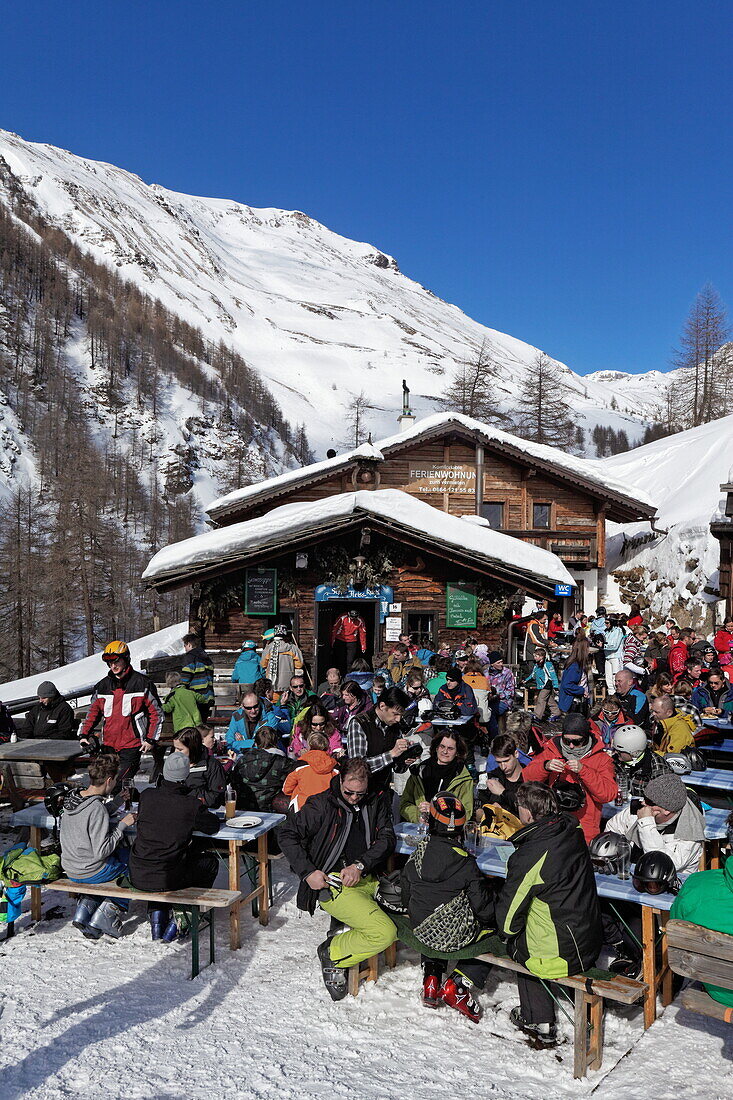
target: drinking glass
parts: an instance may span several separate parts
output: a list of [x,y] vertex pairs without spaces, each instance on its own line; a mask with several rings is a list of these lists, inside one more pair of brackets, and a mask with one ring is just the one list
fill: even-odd
[[464,839],[467,850],[475,855],[478,849],[479,825],[474,822],[470,822],[466,824],[464,831]]

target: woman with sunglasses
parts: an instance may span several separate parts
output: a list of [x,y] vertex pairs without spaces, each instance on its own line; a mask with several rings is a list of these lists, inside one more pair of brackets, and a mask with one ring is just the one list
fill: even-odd
[[603,804],[615,800],[618,790],[612,759],[605,751],[601,736],[585,716],[576,713],[564,715],[561,734],[552,738],[523,771],[525,782],[536,781],[545,783],[552,787],[559,781],[579,785],[585,797],[582,806],[574,811],[588,843],[600,832],[601,816]]
[[341,734],[332,721],[327,710],[319,703],[313,703],[303,714],[299,722],[295,725],[288,749],[288,756],[292,759],[298,759],[308,748],[309,737],[313,733],[318,733],[326,736],[328,743],[328,752],[334,755],[341,755],[343,750]]

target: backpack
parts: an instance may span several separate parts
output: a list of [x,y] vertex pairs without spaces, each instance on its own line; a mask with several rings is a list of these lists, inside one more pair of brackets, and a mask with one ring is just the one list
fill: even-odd
[[19,844],[4,853],[0,859],[0,882],[6,886],[35,885],[52,881],[61,877],[62,873],[61,860],[58,854],[42,855],[34,848]]

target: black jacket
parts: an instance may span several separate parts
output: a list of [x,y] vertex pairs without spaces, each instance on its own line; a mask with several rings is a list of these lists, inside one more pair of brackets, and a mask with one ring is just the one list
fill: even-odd
[[285,778],[295,765],[295,761],[290,761],[283,753],[252,747],[243,751],[239,756],[230,774],[231,781],[236,791],[238,808],[245,810],[258,810],[270,813],[273,798],[282,791]]
[[502,770],[498,767],[487,773],[488,779],[494,779],[501,783],[504,789],[503,794],[496,796],[492,795],[490,791],[482,792],[482,796],[486,804],[493,802],[497,803],[504,809],[518,817],[517,791],[524,781],[521,772],[518,780],[510,781]]
[[456,840],[445,836],[431,835],[419,859],[416,852],[402,870],[402,900],[407,909],[411,927],[415,929],[437,909],[451,902],[463,892],[480,928],[494,928],[494,890],[489,880],[479,869],[474,858],[468,854]]
[[195,790],[204,805],[212,809],[223,805],[226,788],[226,780],[224,770],[220,761],[212,754],[191,766],[189,776],[186,784],[190,789]]
[[27,712],[25,728],[20,722],[22,735],[33,738],[72,740],[76,738],[76,725],[73,708],[58,693],[47,706],[40,702],[31,707]]
[[17,728],[10,712],[5,704],[0,703],[0,743],[7,742],[10,738]]
[[[353,809],[340,796],[340,777],[336,776],[327,791],[311,796],[297,814],[290,814],[277,830],[279,843],[293,871],[301,880],[297,897],[298,908],[314,913],[318,899],[318,893],[312,890],[304,879],[316,869],[328,873],[340,866],[340,858],[346,844],[354,815]],[[366,849],[359,857],[365,866],[365,875],[378,870],[395,849],[396,841],[392,821],[391,802],[387,797],[369,792],[359,805],[366,837]]]
[[197,831],[212,835],[220,828],[220,819],[204,807],[197,792],[182,783],[176,783],[163,779],[158,787],[148,787],[141,792],[139,806],[136,835],[129,861],[129,875],[133,886],[139,890],[162,891],[178,889],[181,867],[187,853],[193,832]]
[[582,829],[576,819],[563,813],[540,819],[517,832],[511,839],[515,849],[508,861],[507,878],[496,902],[496,920],[499,933],[508,937],[510,955],[536,975],[549,980],[579,973],[593,966],[602,946],[601,918],[595,879]]

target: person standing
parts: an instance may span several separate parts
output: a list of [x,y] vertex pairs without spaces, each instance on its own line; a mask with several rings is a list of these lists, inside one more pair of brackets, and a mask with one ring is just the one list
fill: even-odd
[[125,781],[131,780],[138,771],[142,753],[151,752],[160,735],[163,718],[162,706],[153,681],[131,666],[129,647],[122,641],[113,641],[103,650],[102,659],[109,669],[108,674],[95,686],[89,711],[78,733],[79,742],[88,749],[91,743],[90,738],[100,725],[103,745],[117,752],[121,761],[114,793],[119,791]]
[[334,661],[344,673],[348,673],[354,660],[359,654],[365,655],[367,647],[366,623],[354,608],[350,608],[346,613],[341,615],[333,625],[331,633],[331,645],[334,652]]
[[559,685],[556,671],[552,662],[548,659],[546,650],[538,647],[534,652],[534,665],[528,676],[524,679],[523,684],[533,683],[538,692],[534,705],[534,715],[538,721],[543,719],[547,708],[549,707],[551,718],[558,718],[561,713],[555,693],[559,691]]
[[212,661],[202,646],[199,637],[192,632],[183,637],[184,648],[187,654],[186,662],[180,674],[181,678],[181,685],[203,697],[204,701],[198,704],[201,714],[202,722],[206,722],[213,708],[215,699],[213,685],[214,670]]
[[567,713],[572,709],[581,711],[587,709],[590,696],[589,673],[591,664],[590,647],[588,640],[584,635],[577,635],[562,673],[558,696],[558,706],[563,713]]
[[272,639],[268,640],[263,651],[260,663],[266,678],[272,681],[274,691],[279,694],[287,689],[291,679],[296,673],[301,675],[303,668],[303,657],[300,649],[293,640],[288,638],[288,627],[282,624],[274,627]]

